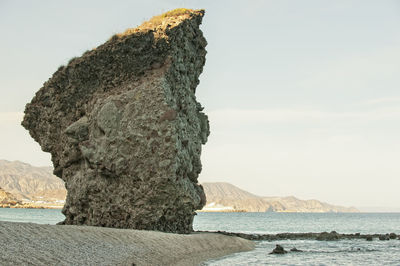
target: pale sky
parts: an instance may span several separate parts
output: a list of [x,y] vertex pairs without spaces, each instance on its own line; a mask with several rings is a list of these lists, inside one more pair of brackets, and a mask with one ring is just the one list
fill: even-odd
[[0,159],[19,160],[38,166],[51,165],[50,156],[42,151],[20,124],[24,107],[42,85],[58,68],[74,57],[101,44],[114,34],[136,26],[154,15],[179,7],[206,9],[202,29],[208,41],[207,61],[196,93],[210,119],[211,134],[202,154],[203,170],[199,178],[200,182],[226,181],[253,193],[266,196],[286,196],[293,195],[302,199],[316,199],[334,204],[361,207],[385,207],[389,210],[400,210],[400,30],[400,1],[303,0],[299,1],[218,1],[214,0],[182,1],[151,0],[143,1],[56,1],[52,0],[30,1],[0,0],[0,154]]

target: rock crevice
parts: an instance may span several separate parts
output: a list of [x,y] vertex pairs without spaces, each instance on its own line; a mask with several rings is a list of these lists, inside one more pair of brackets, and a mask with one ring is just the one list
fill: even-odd
[[204,189],[196,182],[201,169],[200,155],[201,145],[206,143],[209,132],[208,120],[201,105],[196,101],[195,92],[205,61],[207,43],[199,27],[205,11],[181,9],[158,16],[138,27],[114,36],[107,42],[77,58],[72,59],[67,66],[61,66],[36,94],[31,103],[27,104],[22,124],[45,151],[51,153],[56,175],[65,181],[68,193],[63,212],[66,217],[64,223],[123,228],[130,228],[185,233],[192,231],[192,222],[196,209],[201,209],[205,203]]

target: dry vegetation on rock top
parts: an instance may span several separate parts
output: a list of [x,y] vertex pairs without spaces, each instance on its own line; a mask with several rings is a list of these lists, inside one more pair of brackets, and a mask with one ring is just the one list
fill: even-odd
[[181,8],[177,8],[179,9],[172,10],[157,16],[152,17],[151,19],[142,23],[139,27],[133,28],[128,29],[122,33],[119,33],[113,36],[112,39],[120,38],[132,34],[145,31],[165,31],[166,28],[170,29],[180,24],[181,20],[190,19],[196,16],[204,16],[205,10],[196,10]]

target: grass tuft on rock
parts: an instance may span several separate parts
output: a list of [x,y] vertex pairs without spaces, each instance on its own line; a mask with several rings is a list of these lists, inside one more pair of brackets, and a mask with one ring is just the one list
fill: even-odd
[[149,20],[143,23],[139,27],[135,28],[131,28],[121,33],[116,34],[111,37],[110,40],[118,39],[118,38],[132,34],[142,30],[146,30],[153,29],[163,24],[163,22],[167,19],[176,18],[180,16],[190,15],[199,11],[204,11],[202,10],[197,10],[182,8],[178,8],[164,13],[160,15],[154,16]]

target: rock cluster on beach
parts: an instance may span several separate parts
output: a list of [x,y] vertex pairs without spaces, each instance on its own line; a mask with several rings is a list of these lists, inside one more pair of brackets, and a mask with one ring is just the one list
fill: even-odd
[[[311,232],[307,233],[289,233],[267,234],[252,234],[240,233],[221,231],[216,232],[224,235],[240,237],[245,239],[257,241],[265,241],[288,240],[307,240],[330,241],[334,241],[348,239],[364,239],[367,241],[373,241],[374,239],[385,240],[392,240],[396,239],[400,240],[400,235],[395,233],[379,234],[366,234],[356,233],[342,234],[335,231],[329,232],[331,233],[326,232],[316,233]],[[201,232],[209,232],[207,231],[198,231]]]
[[154,230],[183,233],[191,232],[195,209],[201,209],[205,202],[205,193],[196,180],[201,170],[201,145],[206,143],[210,131],[207,116],[202,112],[203,108],[196,100],[195,93],[205,61],[207,43],[199,27],[205,10],[178,9],[153,18],[139,27],[114,36],[104,44],[71,60],[67,66],[61,66],[36,94],[26,108],[22,124],[45,151],[51,153],[55,174],[64,180],[68,193],[63,212],[66,217],[64,224],[70,224]]

